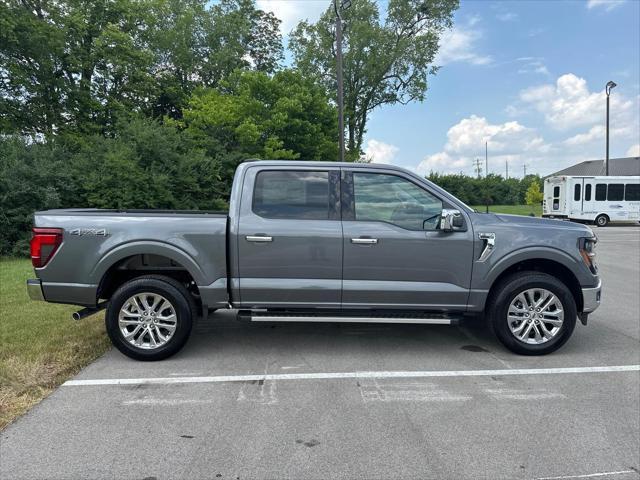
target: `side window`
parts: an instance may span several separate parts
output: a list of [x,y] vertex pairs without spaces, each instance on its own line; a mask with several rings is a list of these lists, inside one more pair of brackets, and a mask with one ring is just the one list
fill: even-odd
[[625,200],[628,201],[640,201],[640,184],[627,184],[625,190]]
[[574,188],[574,201],[578,201],[580,200],[581,192],[581,186],[580,184],[576,184]]
[[590,184],[586,184],[585,187],[584,200],[586,201],[590,201],[591,199],[591,195],[592,185]]
[[612,201],[622,201],[624,197],[624,184],[609,184],[608,189],[607,200]]
[[607,185],[605,184],[596,184],[595,193],[595,200],[598,201],[605,201],[606,199]]
[[355,221],[378,221],[390,223],[409,230],[433,230],[437,228],[442,210],[442,202],[436,197],[410,181],[395,175],[371,173],[363,173],[353,172]]
[[327,171],[294,171],[266,170],[258,173],[255,182],[252,208],[254,213],[263,217],[282,219],[302,219],[325,220],[329,219],[329,180]]

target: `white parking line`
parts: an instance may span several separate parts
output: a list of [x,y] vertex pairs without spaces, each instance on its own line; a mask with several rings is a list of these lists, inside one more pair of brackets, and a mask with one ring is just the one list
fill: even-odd
[[455,370],[433,371],[372,371],[350,372],[318,373],[262,374],[211,376],[142,378],[72,380],[65,382],[63,386],[133,385],[154,384],[203,383],[214,383],[277,380],[318,380],[359,378],[417,378],[450,377],[500,376],[523,375],[548,375],[561,374],[631,372],[640,371],[640,365],[623,365],[615,366],[574,367],[560,368],[520,369],[485,370]]
[[607,476],[638,473],[637,471],[633,470],[626,470],[624,471],[618,471],[602,472],[590,474],[576,475],[559,476],[549,477],[540,477],[535,480],[567,480],[571,479],[592,478]]

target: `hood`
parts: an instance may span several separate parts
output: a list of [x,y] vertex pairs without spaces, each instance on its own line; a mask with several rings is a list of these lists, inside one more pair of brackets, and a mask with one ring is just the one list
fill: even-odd
[[519,226],[529,228],[545,228],[569,230],[573,230],[585,236],[594,236],[593,231],[586,225],[563,220],[547,219],[543,218],[504,214],[483,214],[480,216],[489,217],[493,217],[497,221],[514,226]]

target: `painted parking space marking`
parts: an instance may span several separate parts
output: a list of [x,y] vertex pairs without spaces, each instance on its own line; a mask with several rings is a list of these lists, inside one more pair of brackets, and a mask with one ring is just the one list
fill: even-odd
[[621,365],[613,366],[573,367],[521,369],[470,370],[414,371],[368,371],[346,372],[312,373],[260,374],[178,377],[127,378],[115,379],[93,379],[71,380],[61,384],[66,387],[89,386],[167,384],[194,383],[218,383],[264,381],[275,380],[323,380],[377,378],[421,378],[454,377],[503,376],[528,375],[586,374],[593,373],[609,373],[636,372],[640,371],[640,365]]
[[608,477],[616,475],[630,474],[634,474],[638,475],[638,472],[635,470],[625,470],[621,471],[614,471],[593,473],[589,474],[575,475],[555,476],[551,477],[540,477],[535,480],[561,480],[580,479],[587,478]]

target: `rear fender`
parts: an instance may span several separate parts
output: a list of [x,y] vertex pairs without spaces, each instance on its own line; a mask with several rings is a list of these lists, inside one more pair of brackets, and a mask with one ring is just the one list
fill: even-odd
[[206,285],[206,276],[197,263],[191,256],[176,246],[160,242],[146,241],[142,242],[132,242],[121,245],[111,250],[102,257],[91,272],[90,277],[90,282],[99,285],[102,279],[109,269],[118,262],[128,257],[144,254],[151,255],[158,255],[166,257],[179,264],[187,270],[197,285]]

